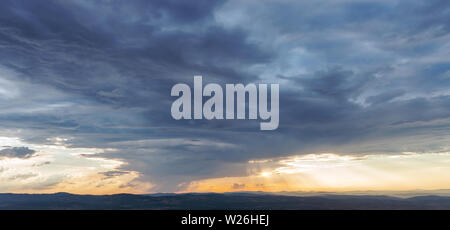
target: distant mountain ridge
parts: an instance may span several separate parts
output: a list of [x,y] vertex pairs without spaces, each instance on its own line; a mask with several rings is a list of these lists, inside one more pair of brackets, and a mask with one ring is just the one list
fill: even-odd
[[66,193],[44,194],[17,194],[5,193],[0,195],[0,209],[7,210],[99,210],[121,209],[170,210],[247,210],[363,210],[378,210],[382,209],[397,210],[408,210],[421,209],[426,210],[441,209],[450,210],[450,196],[438,196],[432,195],[407,198],[394,197],[381,195],[327,195],[305,196],[291,196],[271,194],[245,193],[230,193],[220,194],[216,193],[196,194],[154,194],[144,195],[126,194],[104,195],[78,195]]

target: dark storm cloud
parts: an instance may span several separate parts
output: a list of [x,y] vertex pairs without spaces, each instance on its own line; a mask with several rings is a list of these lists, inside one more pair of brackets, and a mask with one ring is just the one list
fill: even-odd
[[[353,153],[366,153],[408,151],[434,151],[443,149],[442,138],[450,138],[446,132],[450,115],[449,74],[450,65],[448,56],[450,20],[449,5],[446,1],[344,1],[270,1],[262,3],[247,1],[178,1],[45,1],[5,1],[0,9],[0,68],[2,79],[0,90],[0,122],[3,135],[18,136],[29,142],[46,143],[53,137],[68,137],[66,144],[75,147],[114,148],[102,154],[88,155],[120,159],[126,162],[122,171],[106,172],[105,177],[116,176],[125,171],[139,171],[141,180],[153,182],[160,191],[176,190],[178,185],[192,180],[212,177],[242,175],[247,173],[245,165],[248,160],[322,151]],[[280,128],[271,132],[260,132],[256,121],[174,121],[170,116],[170,88],[178,82],[192,84],[193,75],[203,75],[205,82],[226,83],[247,83],[261,81],[280,83]],[[268,80],[260,75],[270,75]]]

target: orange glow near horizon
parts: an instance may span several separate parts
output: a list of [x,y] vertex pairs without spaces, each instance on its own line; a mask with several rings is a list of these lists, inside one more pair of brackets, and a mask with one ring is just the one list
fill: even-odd
[[450,188],[450,154],[446,153],[413,154],[405,153],[399,155],[345,156],[327,153],[325,154],[314,154],[290,157],[278,160],[251,161],[250,165],[257,164],[261,171],[257,174],[239,177],[227,177],[202,180],[192,182],[183,192],[221,192],[254,191],[274,192],[289,191],[312,191],[335,192],[368,190],[375,191],[394,191],[424,189],[429,190]]
[[249,191],[279,192],[284,191],[313,191],[336,192],[369,190],[376,191],[415,190],[419,189],[432,190],[450,188],[450,152],[434,153],[412,153],[408,152],[396,154],[350,155],[331,153],[319,153],[269,159],[254,159],[238,167],[246,167],[247,175],[233,177],[229,177],[225,170],[222,177],[203,179],[180,184],[179,189],[175,191],[159,191],[158,185],[142,179],[138,172],[123,170],[122,166],[127,163],[119,160],[108,159],[94,154],[112,150],[89,148],[72,148],[64,145],[64,139],[55,139],[54,144],[38,145],[24,143],[17,138],[0,137],[0,144],[11,146],[29,146],[37,151],[36,156],[21,159],[17,158],[0,158],[0,192],[23,193],[46,193],[65,192],[81,194],[104,194],[127,193],[141,194],[157,192],[226,192]]

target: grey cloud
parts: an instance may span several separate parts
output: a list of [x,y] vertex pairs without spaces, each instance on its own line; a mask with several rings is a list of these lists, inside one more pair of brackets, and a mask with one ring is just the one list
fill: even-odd
[[107,178],[111,178],[119,176],[126,174],[130,173],[129,172],[123,171],[119,171],[115,170],[117,171],[109,171],[98,173],[102,175],[103,175]]
[[372,104],[376,104],[380,103],[387,102],[400,96],[404,95],[405,92],[401,90],[394,90],[387,92],[383,93],[373,96],[368,97],[365,101]]
[[[450,102],[448,94],[450,61],[444,48],[449,45],[449,4],[445,1],[282,1],[269,1],[265,4],[237,1],[198,1],[188,4],[181,1],[50,1],[43,3],[24,1],[5,1],[0,10],[0,69],[10,86],[0,98],[0,135],[18,135],[25,141],[41,144],[48,143],[48,137],[70,137],[66,144],[72,147],[91,147],[116,149],[105,153],[85,156],[120,159],[127,163],[119,171],[104,172],[105,177],[116,176],[128,171],[139,171],[141,180],[155,183],[155,191],[175,191],[180,183],[213,177],[246,175],[246,162],[251,159],[268,158],[322,151],[332,151],[356,154],[384,152],[442,150],[448,137]],[[257,121],[174,121],[170,116],[170,87],[179,82],[192,84],[193,75],[203,75],[205,82],[228,83],[248,83],[262,80],[280,83],[280,128],[272,132],[259,132]],[[9,148],[6,154],[27,157],[25,149],[19,154]],[[49,186],[59,182],[60,178],[48,182]],[[222,13],[227,21],[219,21]],[[15,95],[11,100],[3,95]]]
[[18,174],[8,177],[8,180],[25,180],[29,178],[31,178],[37,176],[37,174],[31,173],[28,173],[24,174]]
[[9,148],[0,150],[0,157],[11,158],[20,158],[24,159],[32,157],[35,155],[36,151],[28,148],[29,147],[12,147],[14,148]]
[[246,187],[246,186],[247,185],[243,184],[234,183],[232,187],[232,189],[242,189]]
[[51,164],[53,162],[49,161],[44,161],[46,162],[42,162],[31,165],[34,167],[39,167]]

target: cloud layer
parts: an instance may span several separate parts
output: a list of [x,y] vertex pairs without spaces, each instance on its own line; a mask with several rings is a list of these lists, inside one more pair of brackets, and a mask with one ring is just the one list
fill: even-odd
[[[422,153],[448,151],[450,119],[450,4],[446,1],[265,1],[183,1],[57,1],[38,2],[12,0],[3,2],[0,15],[0,135],[7,137],[17,137],[31,144],[58,144],[56,140],[70,148],[95,148],[104,150],[86,157],[121,160],[120,168],[103,172],[100,176],[109,177],[135,172],[140,176],[135,182],[151,182],[153,191],[180,191],[193,180],[248,174],[248,161],[319,152],[362,154],[417,152]],[[205,83],[280,83],[280,127],[274,132],[260,132],[259,122],[241,121],[174,121],[170,115],[170,88],[179,82],[192,84],[193,75],[202,75]]]
[[11,148],[7,148],[0,150],[0,158],[4,157],[9,158],[28,158],[32,157],[35,153],[37,151],[27,148],[29,147],[15,147]]

